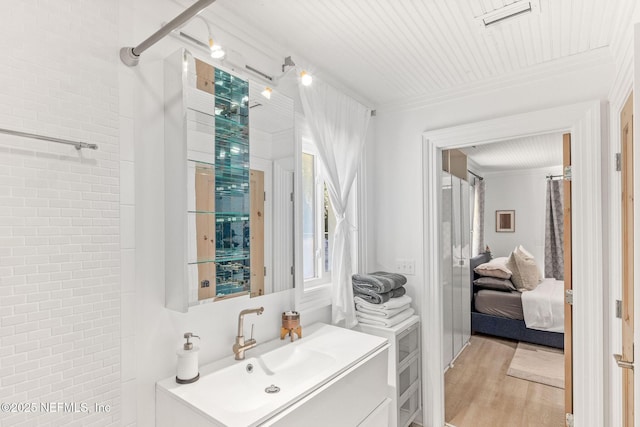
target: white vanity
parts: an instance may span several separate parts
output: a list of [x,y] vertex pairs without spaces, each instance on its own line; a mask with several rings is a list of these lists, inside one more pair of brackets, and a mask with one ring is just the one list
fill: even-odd
[[304,338],[294,341],[276,339],[259,345],[248,351],[246,360],[235,360],[234,355],[200,368],[200,380],[191,384],[177,384],[173,376],[156,384],[156,425],[160,427],[177,426],[255,426],[356,427],[387,427],[389,403],[387,396],[388,343],[387,339],[325,324],[318,323],[304,328]]

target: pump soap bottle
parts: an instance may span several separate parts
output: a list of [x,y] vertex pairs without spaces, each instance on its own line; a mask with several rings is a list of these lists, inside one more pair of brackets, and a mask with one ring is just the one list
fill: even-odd
[[183,334],[186,342],[183,347],[177,350],[177,369],[176,382],[182,384],[187,384],[195,382],[199,379],[198,362],[198,354],[199,348],[189,341],[192,338],[200,338],[200,337],[189,332]]

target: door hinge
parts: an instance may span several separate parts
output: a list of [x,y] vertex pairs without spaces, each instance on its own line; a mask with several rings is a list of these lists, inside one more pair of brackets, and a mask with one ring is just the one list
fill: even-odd
[[634,370],[634,362],[632,361],[628,361],[624,360],[622,355],[620,354],[614,354],[613,356],[615,361],[619,368],[626,369]]
[[267,201],[267,196],[265,191],[264,194],[264,201]]
[[566,290],[565,291],[565,302],[570,305],[573,305],[573,291],[572,289],[568,289]]
[[292,191],[290,194],[290,201],[293,202],[294,200],[294,194]]
[[622,319],[622,301],[620,300],[616,300],[615,312],[616,318]]
[[264,276],[267,276],[267,268],[268,267],[264,266]]
[[295,273],[295,271],[294,266],[292,266],[290,267],[291,275],[294,275]]
[[574,427],[574,415],[571,413],[566,413],[565,416],[566,423],[566,427]]
[[568,167],[567,165],[564,169],[563,179],[567,181],[572,181],[572,167],[570,164]]
[[622,164],[621,153],[615,153],[615,170],[619,173],[622,169]]

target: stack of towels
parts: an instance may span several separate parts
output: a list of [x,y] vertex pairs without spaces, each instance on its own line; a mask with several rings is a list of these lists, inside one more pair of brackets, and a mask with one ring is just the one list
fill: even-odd
[[406,277],[400,274],[384,272],[376,272],[368,274],[353,274],[352,282],[357,319],[360,323],[388,327],[393,326],[405,320],[414,314],[414,310],[410,307],[411,299],[406,293],[404,286],[407,281]]

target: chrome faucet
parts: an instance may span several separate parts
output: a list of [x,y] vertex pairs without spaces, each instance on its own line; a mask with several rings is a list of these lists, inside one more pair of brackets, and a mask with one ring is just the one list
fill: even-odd
[[251,336],[249,340],[245,340],[244,336],[243,321],[244,315],[249,314],[255,313],[260,316],[264,310],[263,306],[258,308],[242,310],[239,314],[238,321],[238,330],[235,342],[233,346],[233,351],[235,355],[235,360],[244,360],[245,356],[245,351],[256,346],[257,344],[255,339],[253,339],[253,326],[252,324]]

